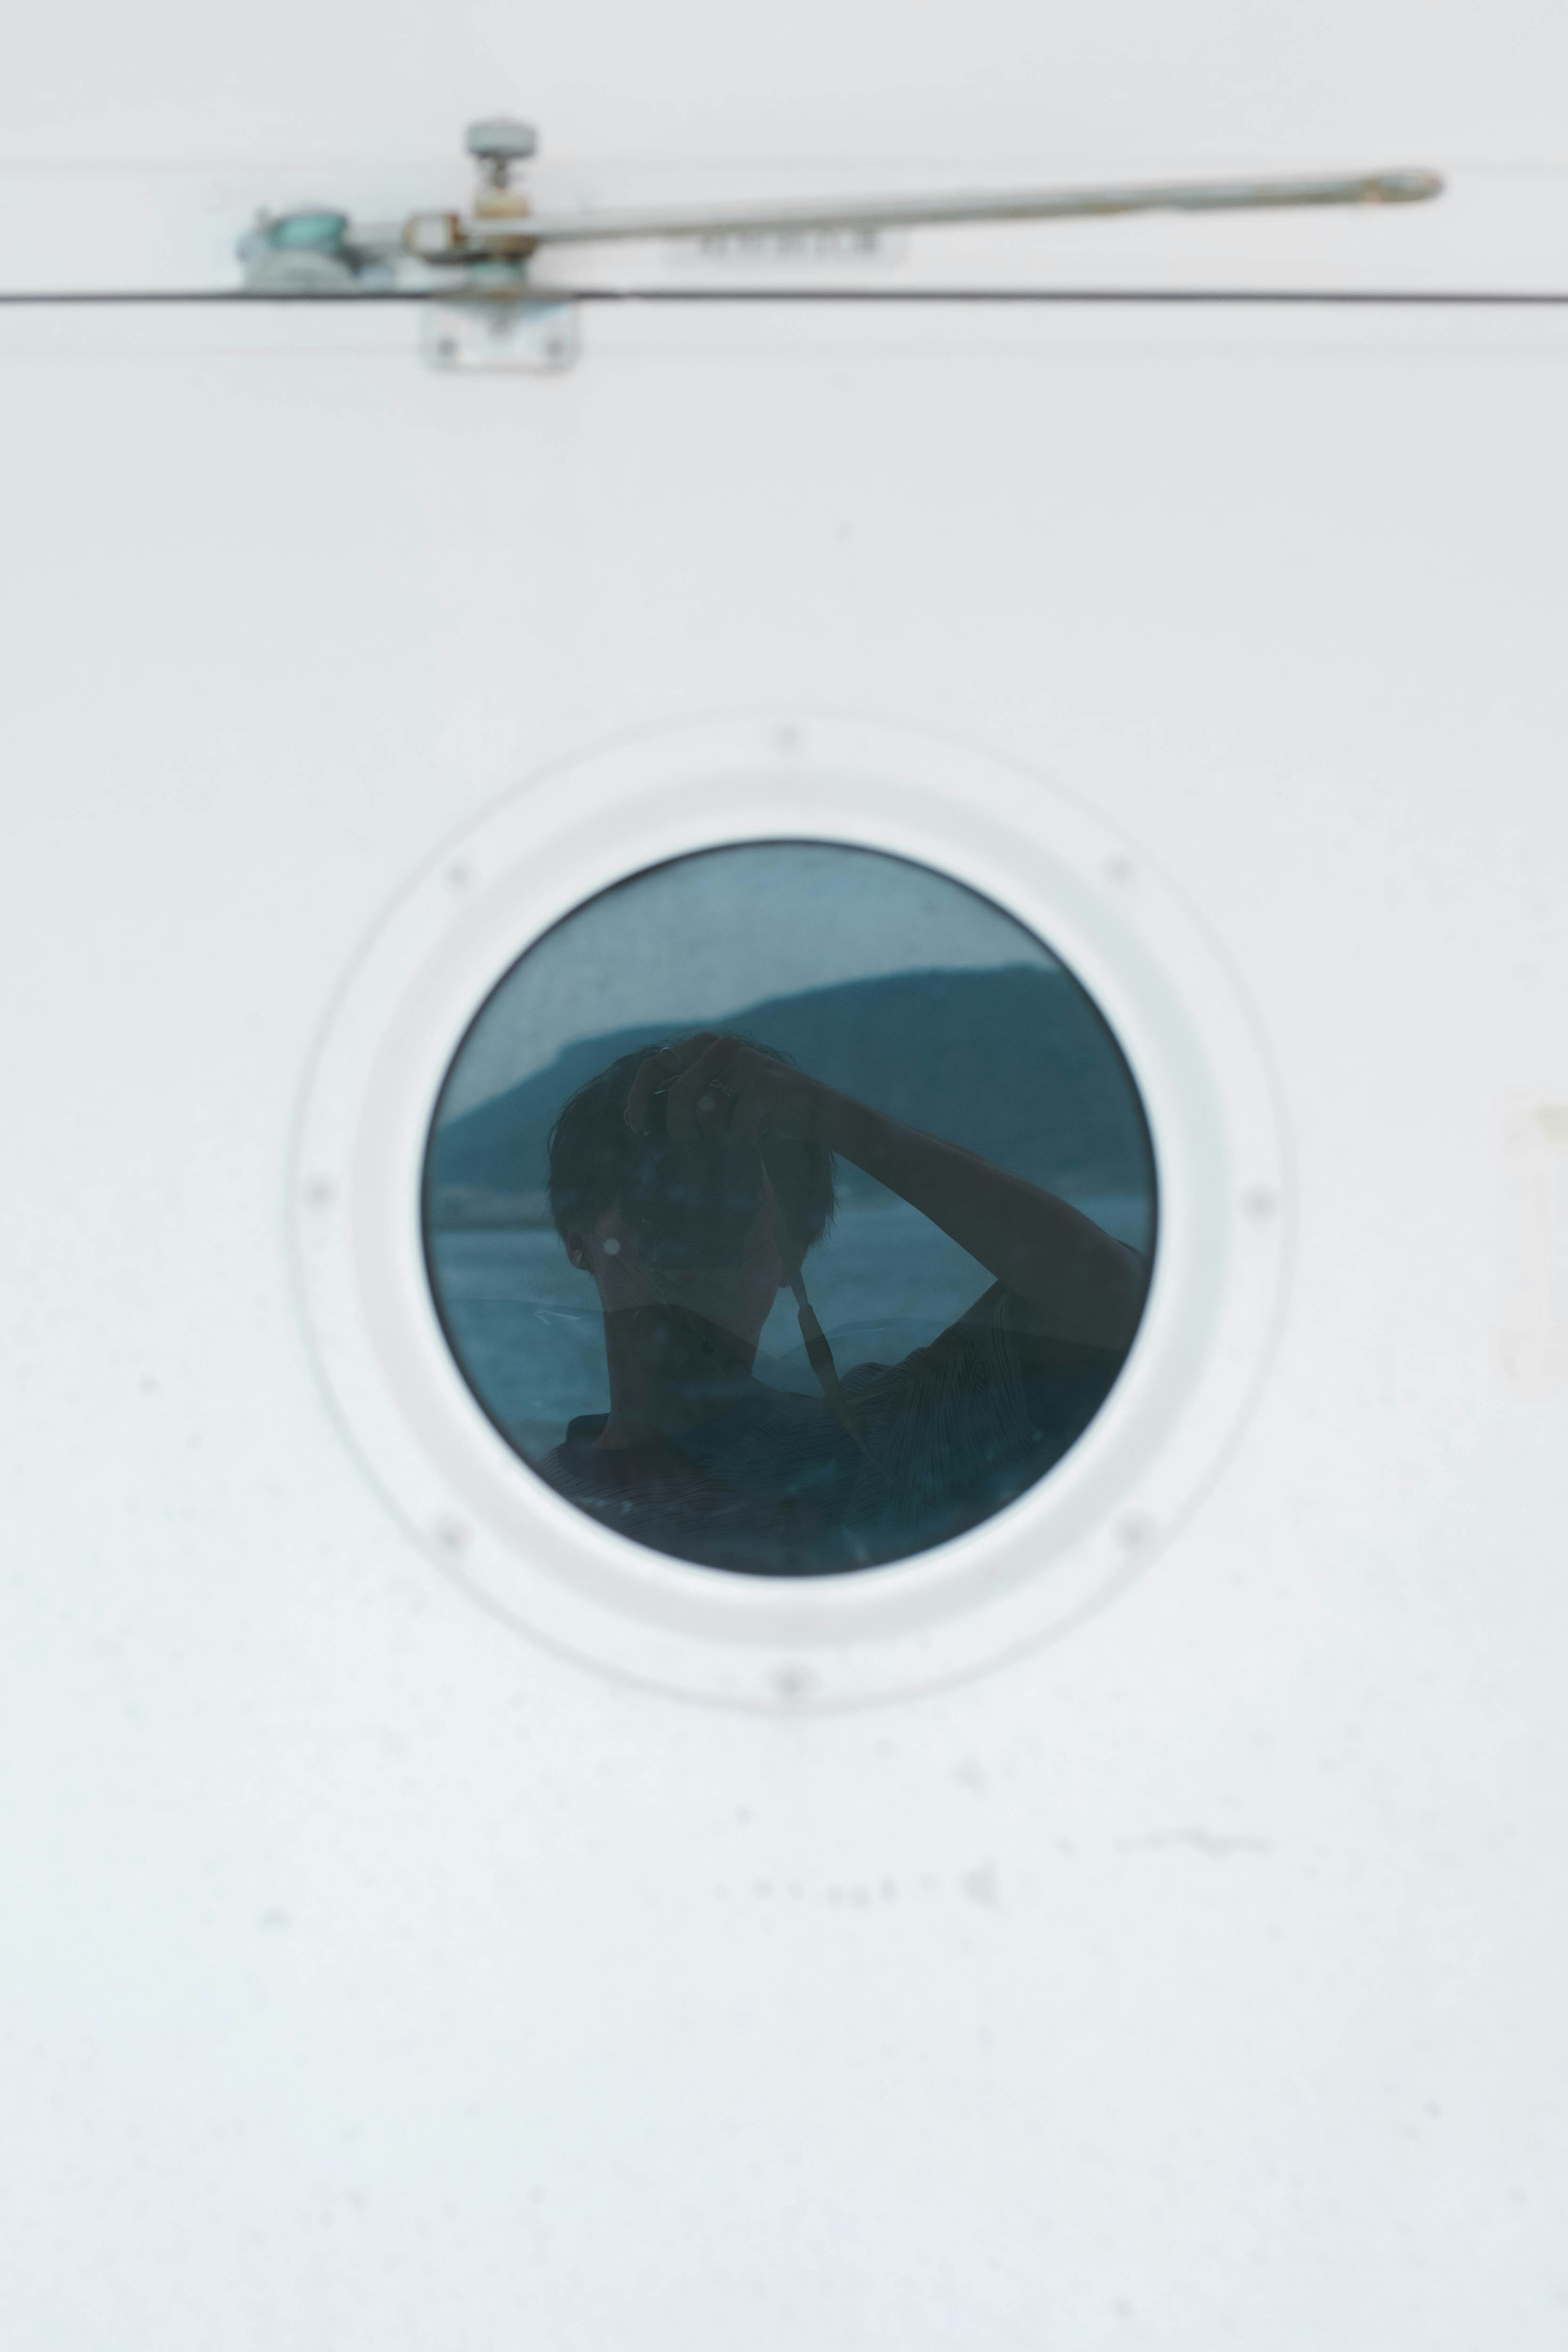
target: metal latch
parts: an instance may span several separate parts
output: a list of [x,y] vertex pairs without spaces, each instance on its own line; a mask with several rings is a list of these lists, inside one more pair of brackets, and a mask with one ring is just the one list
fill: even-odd
[[1205,212],[1421,203],[1443,192],[1440,174],[1417,168],[1343,175],[806,200],[551,215],[535,214],[513,173],[538,150],[533,128],[508,117],[470,124],[465,143],[480,173],[469,212],[422,211],[396,223],[356,224],[343,212],[323,208],[260,215],[239,247],[247,290],[264,297],[403,295],[428,301],[423,348],[433,365],[451,369],[516,368],[549,373],[569,366],[578,352],[574,295],[530,283],[528,268],[540,249],[631,240],[745,238],[962,224],[1113,216],[1149,212]]

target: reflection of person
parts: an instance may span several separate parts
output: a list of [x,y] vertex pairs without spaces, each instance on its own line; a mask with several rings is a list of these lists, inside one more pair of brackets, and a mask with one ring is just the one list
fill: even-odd
[[[766,1574],[802,1574],[864,1566],[919,1550],[975,1524],[1031,1483],[1074,1442],[1104,1399],[1123,1361],[1142,1309],[1144,1263],[1065,1202],[956,1145],[903,1126],[738,1037],[700,1033],[655,1052],[625,1056],[578,1092],[561,1115],[550,1139],[551,1206],[572,1263],[594,1276],[603,1308],[611,1410],[576,1421],[540,1469],[570,1499],[621,1532],[681,1558]],[[921,1212],[994,1276],[994,1286],[942,1334],[894,1366],[860,1365],[838,1379],[805,1299],[800,1262],[832,1220],[834,1155],[841,1156]],[[794,1286],[822,1398],[781,1391],[753,1377],[758,1339],[782,1285]]]

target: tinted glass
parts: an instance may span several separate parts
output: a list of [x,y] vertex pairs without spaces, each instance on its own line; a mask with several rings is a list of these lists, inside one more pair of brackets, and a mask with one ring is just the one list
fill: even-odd
[[878,852],[784,841],[703,852],[645,872],[584,905],[521,955],[479,1011],[448,1070],[428,1141],[424,1206],[429,1280],[449,1345],[478,1402],[520,1455],[580,1508],[635,1541],[721,1570],[801,1576],[866,1568],[919,1552],[982,1521],[1046,1474],[1079,1436],[1115,1385],[1142,1309],[1155,1235],[1155,1184],[1148,1128],[1127,1063],[1092,1000],[1047,946],[991,902],[936,872]]

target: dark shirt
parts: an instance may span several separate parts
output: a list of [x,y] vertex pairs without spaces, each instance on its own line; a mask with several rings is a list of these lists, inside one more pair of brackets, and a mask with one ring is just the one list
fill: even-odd
[[1125,1360],[1122,1352],[1037,1337],[1017,1301],[998,1284],[934,1341],[892,1366],[860,1364],[841,1380],[856,1433],[848,1433],[827,1402],[746,1380],[738,1401],[693,1427],[621,1449],[596,1445],[608,1416],[585,1416],[571,1423],[565,1441],[537,1466],[557,1491],[607,1526],[656,1549],[705,1565],[770,1576],[821,1574],[872,1566],[920,1551],[964,1531],[1020,1494],[1066,1453],[1100,1406]]

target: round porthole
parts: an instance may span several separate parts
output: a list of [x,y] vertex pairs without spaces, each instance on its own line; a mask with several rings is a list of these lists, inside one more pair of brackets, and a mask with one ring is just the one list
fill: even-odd
[[1157,1223],[1152,1150],[1136,1085],[1109,1027],[1075,976],[1012,916],[951,877],[879,850],[799,839],[725,845],[668,861],[595,896],[526,950],[482,1007],[448,1068],[431,1127],[424,1182],[426,1271],[447,1342],[478,1402],[525,1463],[598,1525],[668,1556],[727,1572],[805,1579],[907,1559],[981,1525],[1053,1470],[1104,1405],[1129,1357],[1147,1293]]
[[438,859],[384,923],[350,980],[307,1084],[295,1187],[308,1319],[331,1389],[378,1482],[450,1572],[507,1617],[548,1640],[642,1680],[721,1700],[798,1706],[871,1698],[949,1679],[1069,1626],[1147,1562],[1209,1475],[1257,1380],[1279,1291],[1284,1183],[1268,1078],[1223,968],[1161,878],[1079,805],[981,754],[842,720],[771,719],[658,733],[574,763],[513,794]]

